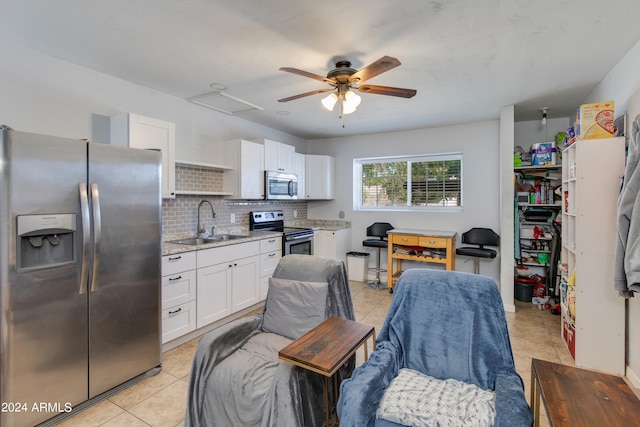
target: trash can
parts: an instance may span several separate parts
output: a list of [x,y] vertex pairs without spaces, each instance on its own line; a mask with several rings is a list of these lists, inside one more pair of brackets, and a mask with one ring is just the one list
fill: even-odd
[[524,302],[532,302],[533,290],[534,286],[537,281],[535,278],[523,277],[516,276],[514,279],[514,293],[515,299]]
[[347,261],[348,279],[351,280],[361,282],[366,282],[368,274],[368,263],[369,253],[361,252],[347,252]]

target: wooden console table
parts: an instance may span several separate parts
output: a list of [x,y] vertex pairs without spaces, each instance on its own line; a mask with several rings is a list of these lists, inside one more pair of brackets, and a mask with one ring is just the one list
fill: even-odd
[[[388,279],[387,283],[390,291],[392,291],[394,286],[402,272],[402,264],[403,260],[444,264],[447,270],[455,270],[455,246],[457,233],[449,231],[422,230],[414,229],[394,229],[388,231],[388,270],[387,268]],[[415,255],[396,253],[394,250],[394,245],[399,245],[407,247],[420,247],[424,248],[423,255]],[[428,253],[430,249],[434,249],[433,253]],[[394,268],[394,259],[395,261],[395,271]],[[442,255],[438,254],[442,251]]]
[[588,427],[597,426],[601,427],[640,426],[640,401],[621,377],[566,365],[562,365],[533,358],[531,369],[531,391],[530,402],[534,417],[534,425],[539,427],[540,415],[540,397],[544,404],[551,427]]
[[[332,379],[334,375],[361,346],[371,337],[373,341],[373,347],[375,351],[375,327],[342,318],[331,317],[295,341],[279,351],[279,358],[286,361],[324,376],[324,390],[326,417],[326,426],[330,426],[331,410],[328,391],[329,389],[328,380]],[[333,379],[335,405],[337,404],[338,394],[338,382]],[[364,348],[365,362],[368,358],[368,350],[366,344]]]

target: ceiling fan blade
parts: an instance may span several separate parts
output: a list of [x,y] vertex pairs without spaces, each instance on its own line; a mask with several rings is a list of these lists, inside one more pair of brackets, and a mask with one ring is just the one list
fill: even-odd
[[382,86],[372,85],[362,85],[358,87],[359,91],[364,93],[386,95],[406,98],[410,98],[416,95],[417,91],[412,89]]
[[385,56],[371,64],[361,69],[349,77],[349,81],[355,83],[357,78],[357,83],[361,83],[378,75],[402,64],[400,62],[398,59],[389,56]]
[[324,89],[316,90],[296,95],[281,99],[278,100],[278,102],[286,102],[304,97],[321,93],[332,91],[335,90],[332,88],[326,88],[328,89]]
[[279,70],[299,75],[305,77],[311,78],[322,82],[323,82],[331,83],[335,81],[332,79],[328,79],[327,77],[319,75],[309,72],[290,67],[283,67],[279,69]]

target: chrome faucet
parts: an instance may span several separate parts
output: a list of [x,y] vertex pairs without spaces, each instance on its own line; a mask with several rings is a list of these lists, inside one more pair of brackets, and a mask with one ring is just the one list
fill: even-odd
[[[200,209],[202,205],[206,203],[210,206],[213,218],[216,218],[216,215],[212,205],[208,200],[203,200],[198,204],[197,213],[197,232],[198,236],[205,233],[206,229],[204,228],[204,224],[201,225],[200,220]],[[215,225],[214,225],[211,230],[211,235],[215,234],[214,233]]]

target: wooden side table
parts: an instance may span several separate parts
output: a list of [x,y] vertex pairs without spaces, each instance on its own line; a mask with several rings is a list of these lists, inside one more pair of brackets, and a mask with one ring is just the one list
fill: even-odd
[[[338,393],[337,381],[333,378],[336,373],[368,338],[372,337],[375,350],[375,327],[342,318],[331,317],[295,341],[279,351],[279,358],[286,361],[324,376],[324,389],[326,420],[326,426],[330,426],[331,412],[328,390],[329,390],[329,379],[333,380],[335,403],[337,403]],[[368,358],[368,348],[364,345],[365,362]]]
[[545,407],[551,427],[601,427],[640,426],[640,401],[621,377],[617,376],[536,359],[532,359],[531,374],[531,391],[530,400],[534,418],[534,425],[539,427],[540,407],[541,396]]

